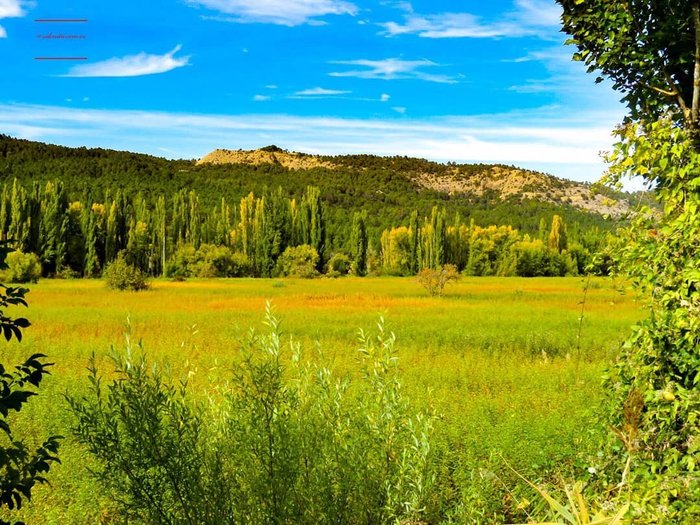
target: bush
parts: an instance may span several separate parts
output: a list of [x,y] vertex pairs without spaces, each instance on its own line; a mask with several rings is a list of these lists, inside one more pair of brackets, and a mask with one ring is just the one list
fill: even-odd
[[429,501],[434,474],[431,468],[432,416],[413,412],[402,394],[394,348],[395,336],[384,331],[381,321],[377,335],[361,334],[359,353],[362,373],[357,383],[336,375],[327,366],[306,360],[299,344],[291,340],[288,347],[281,344],[279,323],[268,307],[266,318],[267,334],[251,334],[243,346],[243,354],[230,385],[222,386],[219,397],[207,405],[194,401],[184,382],[176,386],[161,370],[147,363],[145,357],[134,358],[127,339],[127,353],[113,355],[117,377],[104,387],[92,360],[88,396],[68,399],[76,418],[75,435],[100,462],[95,474],[122,507],[125,520],[149,523],[246,524],[273,523],[316,524],[419,523]]
[[229,247],[203,244],[196,251],[192,245],[183,245],[178,248],[166,265],[166,275],[175,279],[182,279],[190,277],[212,278],[217,277],[241,277],[251,275],[252,269],[248,258],[243,254],[232,252]]
[[351,267],[351,262],[348,256],[342,253],[337,253],[331,257],[327,265],[327,275],[331,277],[335,277],[347,275],[350,271]]
[[143,290],[148,288],[148,283],[144,274],[137,268],[127,264],[122,251],[115,260],[107,265],[103,272],[103,278],[106,280],[108,287],[119,290],[131,290],[136,291]]
[[23,253],[19,251],[15,251],[7,255],[7,268],[3,273],[3,279],[15,283],[23,283],[32,282],[36,283],[41,276],[42,270],[41,264],[38,256],[32,253]]
[[445,287],[448,282],[456,281],[459,280],[460,276],[455,266],[450,264],[447,264],[436,269],[426,268],[422,269],[418,275],[418,282],[428,291],[431,296],[442,296]]
[[319,256],[315,248],[309,245],[302,245],[294,247],[288,247],[282,254],[278,260],[278,270],[280,275],[307,278],[311,278],[317,275],[316,267],[318,264]]

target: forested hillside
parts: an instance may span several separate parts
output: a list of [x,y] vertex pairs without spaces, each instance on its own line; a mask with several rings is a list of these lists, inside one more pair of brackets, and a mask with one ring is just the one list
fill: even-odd
[[[593,195],[587,186],[508,166],[441,164],[413,158],[367,156],[317,157],[288,153],[274,146],[255,152],[225,152],[201,160],[168,160],[146,155],[101,149],[69,148],[0,136],[0,227],[3,238],[16,240],[18,249],[39,255],[45,275],[65,270],[80,275],[96,275],[122,251],[131,263],[156,276],[166,271],[169,261],[181,270],[194,261],[204,264],[210,274],[239,275],[272,275],[279,271],[278,260],[286,249],[309,244],[317,253],[311,264],[321,272],[335,253],[354,259],[358,258],[358,228],[362,228],[368,269],[398,274],[414,273],[422,267],[450,263],[475,275],[523,273],[516,270],[522,253],[535,250],[548,268],[525,272],[536,275],[563,274],[582,267],[616,223],[598,212],[606,210],[618,217],[629,207],[626,201]],[[558,221],[571,246],[553,246],[549,239]],[[227,263],[215,263],[208,247],[228,248]],[[546,251],[567,252],[565,260],[553,263]],[[231,255],[241,255],[232,263]]]

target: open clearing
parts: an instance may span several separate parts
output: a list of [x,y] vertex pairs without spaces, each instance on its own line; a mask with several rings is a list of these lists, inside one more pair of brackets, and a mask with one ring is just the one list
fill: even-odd
[[[181,283],[157,281],[149,291],[137,293],[108,291],[100,280],[45,280],[31,287],[27,316],[34,325],[27,329],[24,342],[5,345],[3,363],[17,363],[34,351],[47,354],[56,364],[39,393],[16,418],[18,435],[32,435],[37,442],[51,433],[69,435],[70,418],[62,393],[78,393],[85,387],[87,359],[94,350],[107,373],[109,347],[122,345],[127,317],[131,320],[132,340],[141,340],[152,360],[170,363],[173,378],[189,376],[192,390],[203,392],[225,379],[237,355],[238,343],[252,327],[260,328],[266,300],[272,301],[287,334],[294,334],[313,358],[316,341],[337,370],[352,374],[356,363],[357,329],[373,329],[380,314],[386,317],[387,327],[397,334],[403,384],[412,401],[421,406],[431,405],[442,416],[437,425],[437,438],[453,455],[450,476],[464,503],[496,508],[508,494],[503,487],[504,458],[526,475],[540,478],[549,471],[585,468],[573,462],[574,454],[594,447],[597,435],[592,422],[602,398],[600,375],[632,324],[644,314],[631,294],[621,294],[610,279],[593,279],[587,295],[579,349],[577,339],[584,283],[582,278],[468,278],[448,287],[444,298],[430,298],[413,278],[345,278],[306,280],[197,280]],[[69,437],[63,444],[60,455],[63,463],[50,470],[51,486],[37,487],[33,500],[20,517],[31,523],[91,524],[110,521],[109,501],[88,474],[89,459]]]

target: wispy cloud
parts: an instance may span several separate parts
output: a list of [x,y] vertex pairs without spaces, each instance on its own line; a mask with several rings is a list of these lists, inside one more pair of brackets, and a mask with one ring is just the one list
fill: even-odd
[[574,116],[557,106],[510,113],[423,119],[400,117],[393,119],[353,119],[291,116],[287,115],[212,115],[119,110],[100,110],[18,104],[0,104],[0,128],[3,132],[27,138],[77,146],[107,147],[158,154],[161,147],[178,152],[179,157],[199,158],[214,148],[255,148],[273,142],[294,150],[323,154],[359,153],[418,156],[440,161],[475,162],[498,162],[547,171],[556,175],[584,180],[596,180],[604,170],[598,152],[610,148],[612,141],[610,130],[622,115],[607,111]]
[[[23,9],[22,2],[19,0],[0,0],[0,19],[9,18],[21,17],[26,14]],[[4,27],[0,26],[0,38],[7,38],[7,33]]]
[[327,89],[319,87],[296,91],[290,98],[318,98],[333,97],[343,95],[351,94],[351,91],[339,90]]
[[266,95],[256,94],[253,98],[254,101],[259,102],[267,101],[271,99],[271,97]]
[[187,0],[189,4],[213,10],[229,16],[223,20],[244,23],[266,23],[290,26],[295,26],[310,23],[320,23],[319,18],[329,15],[355,15],[359,9],[353,4],[344,0]]
[[391,97],[389,94],[385,93],[383,93],[382,95],[381,93],[380,100],[381,102],[385,102],[389,101]]
[[530,51],[521,56],[503,61],[515,64],[538,62],[542,64],[544,71],[540,74],[508,87],[511,91],[524,94],[553,93],[561,97],[574,97],[580,102],[586,101],[593,107],[600,106],[599,91],[592,89],[594,78],[585,75],[585,67],[582,63],[573,61],[571,57],[571,49],[566,46],[556,46]]
[[99,62],[74,66],[65,76],[70,77],[132,77],[164,73],[183,66],[189,65],[189,56],[179,57],[173,56],[182,49],[179,44],[171,51],[163,55],[148,54],[144,52],[120,58],[113,58]]
[[403,22],[396,22],[392,21],[380,24],[385,29],[384,33],[388,36],[393,36],[405,34],[415,34],[424,38],[492,38],[538,36],[560,24],[561,7],[549,0],[515,0],[515,10],[503,14],[498,20],[486,20],[471,13],[461,12],[453,12],[422,15],[404,8]]
[[343,71],[331,72],[329,76],[338,77],[353,77],[367,79],[380,79],[384,80],[403,79],[418,79],[426,81],[442,83],[458,83],[457,78],[445,75],[439,75],[427,73],[421,69],[428,67],[436,67],[440,64],[425,59],[417,60],[406,60],[394,58],[379,60],[371,60],[365,59],[345,61],[334,61],[330,63],[335,64],[353,66],[359,66],[363,69],[354,69]]

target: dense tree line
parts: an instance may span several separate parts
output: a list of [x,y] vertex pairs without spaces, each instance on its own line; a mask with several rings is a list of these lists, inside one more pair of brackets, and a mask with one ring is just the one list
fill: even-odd
[[[488,165],[446,165],[408,157],[382,157],[363,155],[319,158],[335,166],[292,171],[278,164],[252,165],[248,164],[198,165],[192,160],[169,160],[140,154],[99,149],[69,148],[16,139],[0,135],[0,181],[11,186],[15,178],[28,189],[36,182],[44,186],[47,182],[61,180],[71,201],[103,203],[115,197],[117,191],[130,196],[141,194],[147,203],[155,203],[161,195],[166,199],[167,214],[171,212],[171,196],[184,190],[197,192],[200,210],[213,210],[225,198],[227,203],[237,203],[251,192],[262,196],[268,188],[282,188],[283,197],[299,200],[309,186],[317,187],[326,213],[326,246],[335,249],[346,248],[350,242],[350,227],[355,213],[366,211],[365,226],[371,239],[379,239],[383,230],[408,221],[414,209],[421,217],[430,215],[433,207],[438,204],[450,217],[459,212],[466,222],[472,219],[480,225],[509,225],[532,236],[537,234],[541,217],[550,222],[554,214],[560,215],[572,231],[596,229],[609,230],[615,227],[615,222],[568,205],[545,202],[513,196],[504,200],[498,192],[450,194],[421,187],[414,179],[421,174],[429,173],[440,176],[456,171],[464,178],[476,177],[496,167]],[[566,184],[556,178],[550,184]]]
[[2,240],[11,240],[21,252],[38,254],[46,275],[66,273],[89,277],[99,275],[104,267],[123,253],[128,263],[152,275],[162,275],[175,256],[182,256],[182,250],[212,251],[210,247],[227,248],[241,256],[245,262],[246,272],[256,276],[268,276],[273,273],[277,259],[288,246],[309,245],[321,256],[326,252],[326,219],[318,188],[308,187],[299,200],[284,197],[281,190],[265,192],[260,198],[251,193],[239,201],[237,209],[231,206],[224,197],[211,209],[204,208],[196,191],[181,190],[168,199],[162,195],[150,200],[140,193],[132,197],[121,191],[108,192],[97,202],[87,196],[82,200],[72,200],[61,182],[50,182],[43,186],[36,182],[28,189],[16,180],[10,185],[4,185],[0,191],[0,236]]
[[[549,229],[544,218],[540,221],[540,236],[531,237],[510,226],[478,227],[472,218],[468,223],[457,213],[448,221],[446,209],[436,206],[423,218],[416,209],[410,214],[407,225],[387,229],[374,239],[367,225],[368,212],[355,212],[351,221],[337,225],[321,197],[320,188],[309,186],[298,198],[286,196],[281,188],[274,191],[266,190],[258,197],[252,192],[232,204],[223,196],[214,207],[206,207],[195,190],[179,190],[167,199],[164,195],[147,197],[142,193],[131,195],[119,190],[94,198],[91,192],[77,199],[69,194],[62,182],[34,183],[27,188],[16,180],[0,187],[0,240],[12,240],[19,251],[38,255],[45,275],[99,276],[104,268],[122,254],[127,263],[152,276],[273,276],[299,265],[279,262],[287,249],[304,246],[310,249],[287,253],[287,262],[294,252],[314,263],[303,272],[324,272],[331,257],[340,253],[349,261],[347,265],[338,260],[334,262],[358,275],[368,272],[407,275],[449,263],[470,275],[562,275],[580,272],[600,243],[603,234],[589,229],[586,236],[575,234],[576,242],[567,243],[565,222],[556,214]],[[341,231],[344,235],[333,237],[328,231]]]
[[[511,226],[496,226],[480,227],[472,220],[467,223],[457,214],[449,222],[445,211],[435,207],[429,216],[419,220],[417,212],[413,213],[408,226],[401,226],[385,230],[381,237],[381,266],[384,273],[399,275],[414,274],[425,268],[438,268],[446,264],[454,265],[459,271],[468,275],[530,276],[554,276],[575,275],[585,272],[593,260],[592,256],[601,249],[606,240],[599,232],[590,231],[569,241],[565,223],[559,215],[554,215],[550,225],[542,218],[539,234],[532,237],[528,234],[522,234]],[[593,270],[601,273],[608,271],[600,262]]]

